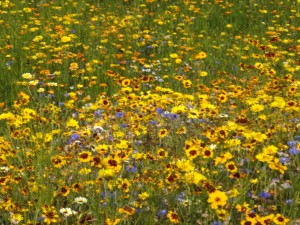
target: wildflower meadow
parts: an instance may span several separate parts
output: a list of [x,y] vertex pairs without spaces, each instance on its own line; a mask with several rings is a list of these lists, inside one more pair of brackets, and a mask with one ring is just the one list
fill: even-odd
[[300,15],[300,0],[62,0],[0,0],[0,224],[37,224],[154,225],[287,225],[300,225]]

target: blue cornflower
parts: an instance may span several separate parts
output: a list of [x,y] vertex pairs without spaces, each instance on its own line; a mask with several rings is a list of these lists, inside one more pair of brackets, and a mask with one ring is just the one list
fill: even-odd
[[124,116],[124,112],[117,112],[116,115],[117,118],[122,118]]
[[77,140],[78,140],[80,136],[77,134],[75,133],[71,135],[71,139],[72,141]]
[[158,218],[159,217],[163,217],[166,216],[167,212],[167,210],[163,209],[161,211],[160,209],[157,213]]
[[160,108],[156,108],[156,111],[160,116],[163,112],[164,113],[163,109]]
[[263,198],[267,199],[265,198],[270,198],[271,196],[272,195],[268,192],[260,192],[259,195],[259,197]]

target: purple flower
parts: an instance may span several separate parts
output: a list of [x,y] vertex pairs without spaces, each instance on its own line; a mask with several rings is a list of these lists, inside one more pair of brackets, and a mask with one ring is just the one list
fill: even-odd
[[129,125],[125,124],[121,124],[120,126],[121,128],[125,128]]
[[299,148],[298,150],[296,146],[293,146],[295,147],[291,147],[289,150],[289,153],[292,155],[296,155],[300,153]]
[[163,209],[161,211],[160,209],[157,213],[157,216],[160,217],[162,217],[166,215],[167,214],[167,210]]
[[80,136],[77,134],[75,133],[71,135],[71,139],[72,141],[77,140],[78,140]]
[[298,141],[293,141],[295,140],[291,141],[288,141],[287,144],[289,147],[296,147],[298,145]]
[[122,118],[124,116],[124,112],[117,112],[116,115],[117,118]]
[[260,192],[259,195],[259,197],[263,198],[267,199],[265,198],[270,198],[271,196],[272,195],[268,192]]
[[289,162],[291,160],[289,158],[285,157],[281,157],[280,160],[280,162],[284,164]]
[[159,108],[156,108],[156,112],[160,115],[164,112],[163,109]]
[[126,165],[126,170],[130,172],[136,172],[137,170],[138,169],[134,166],[132,166],[128,165],[127,167]]
[[215,221],[211,224],[214,225],[222,225],[222,222],[218,221]]

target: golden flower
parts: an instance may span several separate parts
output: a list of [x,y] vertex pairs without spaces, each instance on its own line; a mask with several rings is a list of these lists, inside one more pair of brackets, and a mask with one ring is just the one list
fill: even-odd
[[211,205],[211,208],[214,209],[218,209],[220,207],[224,207],[227,203],[228,198],[225,192],[220,191],[218,190],[213,191],[215,192],[209,193],[208,203],[212,204]]
[[59,215],[58,216],[57,212],[54,206],[49,206],[46,205],[42,206],[42,217],[46,218],[44,219],[44,223],[49,224],[60,222],[58,221]]
[[177,213],[172,211],[169,211],[167,215],[168,219],[169,217],[170,222],[175,224],[179,224],[179,217]]
[[236,173],[238,170],[238,169],[233,161],[230,161],[226,163],[225,166],[228,172],[232,173]]
[[252,112],[259,112],[263,110],[264,110],[264,106],[259,104],[256,104],[252,105],[250,109],[251,109]]
[[79,152],[78,159],[80,162],[88,162],[92,160],[92,153],[88,151],[84,151],[80,153]]
[[196,60],[206,58],[207,56],[208,55],[204,52],[199,52],[199,53],[194,56],[194,57]]
[[158,133],[158,136],[161,138],[163,138],[167,136],[168,134],[168,130],[166,129],[160,129]]
[[78,69],[79,67],[78,63],[74,62],[72,62],[69,67],[69,68],[70,71],[74,71]]
[[79,128],[78,120],[77,122],[75,119],[71,118],[67,121],[66,127],[67,125],[67,128],[71,127],[75,128]]

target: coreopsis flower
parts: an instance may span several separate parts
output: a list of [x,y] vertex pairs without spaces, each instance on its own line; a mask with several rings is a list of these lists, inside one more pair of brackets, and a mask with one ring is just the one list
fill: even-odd
[[277,225],[284,225],[288,224],[290,220],[289,219],[284,217],[284,216],[280,214],[276,214],[274,218],[273,217],[273,222]]
[[84,152],[80,152],[78,156],[78,160],[81,162],[89,162],[91,161],[93,157],[91,152],[87,151],[82,151]]
[[212,209],[218,209],[220,207],[224,207],[227,203],[228,198],[225,192],[220,191],[218,190],[213,191],[215,192],[209,193],[208,203],[210,203]]
[[135,212],[135,208],[128,206],[124,206],[126,207],[122,207],[118,209],[118,211],[120,214],[124,214],[128,216],[131,215],[133,215]]
[[131,185],[129,181],[127,180],[129,179],[124,179],[118,178],[117,182],[118,186],[119,189],[123,189],[121,190],[124,191],[126,193],[130,192],[129,191],[129,189]]
[[64,196],[64,197],[69,195],[70,194],[70,190],[67,186],[63,186],[65,187],[60,188],[59,193],[60,195]]
[[239,213],[240,212],[246,213],[250,212],[251,209],[249,208],[249,204],[245,202],[241,205],[239,204],[236,205],[236,208]]
[[122,167],[121,160],[118,158],[116,158],[112,156],[108,156],[107,158],[103,159],[103,163],[107,169],[112,169],[117,172],[119,172],[120,171]]
[[232,161],[230,161],[226,163],[225,166],[228,172],[232,173],[236,173],[238,170],[238,169],[234,162]]
[[167,158],[168,156],[168,152],[163,149],[164,148],[159,148],[157,151],[157,157],[161,159],[163,158]]
[[57,155],[55,157],[54,155],[51,159],[51,160],[54,165],[54,167],[59,168],[60,168],[64,165],[66,165],[66,160],[63,156]]
[[172,211],[169,211],[167,215],[168,219],[169,217],[170,222],[175,224],[179,224],[179,217],[177,213]]
[[58,216],[57,212],[54,206],[49,206],[46,205],[42,206],[42,217],[44,217],[44,223],[49,224],[56,223],[60,222],[58,221],[59,215]]
[[207,57],[207,54],[204,52],[199,52],[199,53],[194,56],[194,57],[196,60],[201,59],[203,59]]
[[119,219],[111,219],[107,218],[105,221],[105,225],[116,225],[120,223],[122,221]]
[[168,134],[168,130],[166,129],[160,129],[158,133],[158,137],[163,138],[167,136]]

